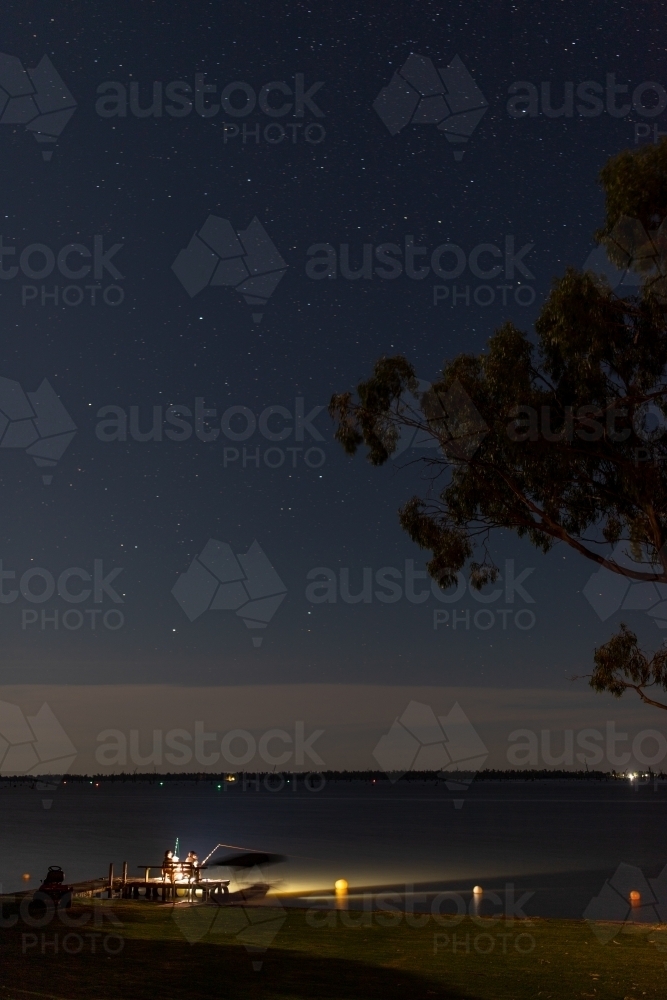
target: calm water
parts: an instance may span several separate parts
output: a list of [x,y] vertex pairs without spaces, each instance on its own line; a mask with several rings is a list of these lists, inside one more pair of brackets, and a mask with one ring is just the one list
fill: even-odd
[[[635,791],[625,784],[479,782],[464,795],[462,808],[456,808],[450,793],[433,784],[333,783],[320,792],[247,790],[235,785],[220,789],[211,784],[65,785],[52,792],[20,788],[0,787],[2,850],[0,877],[4,892],[35,886],[50,864],[62,865],[69,881],[102,876],[112,861],[118,873],[125,859],[134,873],[138,865],[159,864],[165,849],[180,838],[181,856],[193,848],[202,859],[219,843],[286,854],[288,861],[271,869],[270,876],[286,892],[323,895],[337,878],[346,878],[352,889],[395,886],[469,891],[475,883],[492,890],[512,881],[518,890],[534,892],[524,911],[531,914],[580,917],[587,903],[621,862],[640,867],[646,876],[655,876],[667,862],[667,787],[644,786]],[[20,880],[23,872],[32,874],[30,883]],[[51,798],[52,806],[45,810],[42,800]]]

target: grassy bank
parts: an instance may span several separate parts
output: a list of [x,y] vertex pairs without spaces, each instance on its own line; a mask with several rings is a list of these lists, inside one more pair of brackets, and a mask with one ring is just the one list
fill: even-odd
[[[463,920],[454,927],[435,923],[431,917],[421,926],[409,926],[402,914],[388,918],[396,926],[382,926],[382,914],[333,912],[307,915],[306,911],[150,905],[142,902],[105,902],[75,906],[65,918],[74,926],[66,926],[56,917],[40,928],[19,922],[0,931],[1,980],[0,999],[13,1000],[46,997],[64,1000],[197,1000],[201,998],[312,1000],[319,998],[405,1000],[436,998],[490,1000],[512,1000],[585,997],[608,1000],[651,1000],[667,996],[667,928],[644,925],[596,925],[597,934],[584,922],[545,920],[519,921]],[[5,922],[11,918],[11,907],[5,907]]]

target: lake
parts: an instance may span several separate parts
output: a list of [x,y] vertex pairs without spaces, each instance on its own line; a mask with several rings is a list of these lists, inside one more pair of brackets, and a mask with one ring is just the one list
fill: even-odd
[[0,876],[4,893],[37,886],[50,864],[63,866],[68,882],[106,875],[110,861],[119,875],[124,860],[135,874],[139,865],[160,864],[164,852],[179,837],[181,858],[192,848],[202,860],[218,843],[284,854],[288,860],[267,870],[266,877],[286,893],[309,897],[314,905],[322,905],[337,878],[347,879],[352,906],[359,891],[397,887],[402,893],[455,890],[469,894],[475,883],[489,889],[534,893],[523,907],[529,915],[578,917],[621,863],[638,867],[652,878],[667,864],[667,786],[646,783],[635,790],[626,782],[543,781],[539,782],[479,781],[455,797],[440,784],[424,782],[331,782],[317,792],[287,782],[279,791],[207,782],[117,783],[84,784],[70,781],[53,791],[7,786],[0,788],[2,844]]

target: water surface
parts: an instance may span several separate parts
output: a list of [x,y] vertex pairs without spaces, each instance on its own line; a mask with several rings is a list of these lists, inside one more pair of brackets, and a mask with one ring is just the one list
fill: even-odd
[[[622,782],[479,782],[455,797],[437,783],[335,782],[310,793],[290,782],[279,791],[212,783],[69,783],[51,791],[18,787],[0,787],[2,845],[0,876],[4,892],[35,886],[50,864],[61,864],[69,881],[102,876],[112,861],[118,874],[125,860],[136,874],[140,865],[159,864],[165,850],[179,838],[182,857],[192,848],[203,859],[218,843],[285,854],[288,860],[266,873],[286,893],[327,895],[336,879],[346,878],[352,890],[406,887],[470,891],[475,884],[503,890],[508,881],[518,890],[534,892],[525,911],[542,915],[578,916],[621,862],[636,866],[652,877],[667,863],[667,787],[646,784],[636,790]],[[22,873],[31,873],[30,882],[21,881]]]

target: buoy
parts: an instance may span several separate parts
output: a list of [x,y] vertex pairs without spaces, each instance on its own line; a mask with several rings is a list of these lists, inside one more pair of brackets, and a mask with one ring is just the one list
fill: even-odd
[[483,890],[481,886],[477,885],[473,887],[473,894],[478,895],[483,893]]
[[335,891],[339,894],[343,894],[347,892],[348,888],[348,884],[347,880],[343,879],[338,879],[334,884]]
[[26,881],[29,880],[30,880],[31,877],[29,873],[26,873],[22,874],[22,879]]
[[630,900],[632,905],[638,905],[641,900],[641,896],[640,892],[636,890],[632,890],[629,895]]

